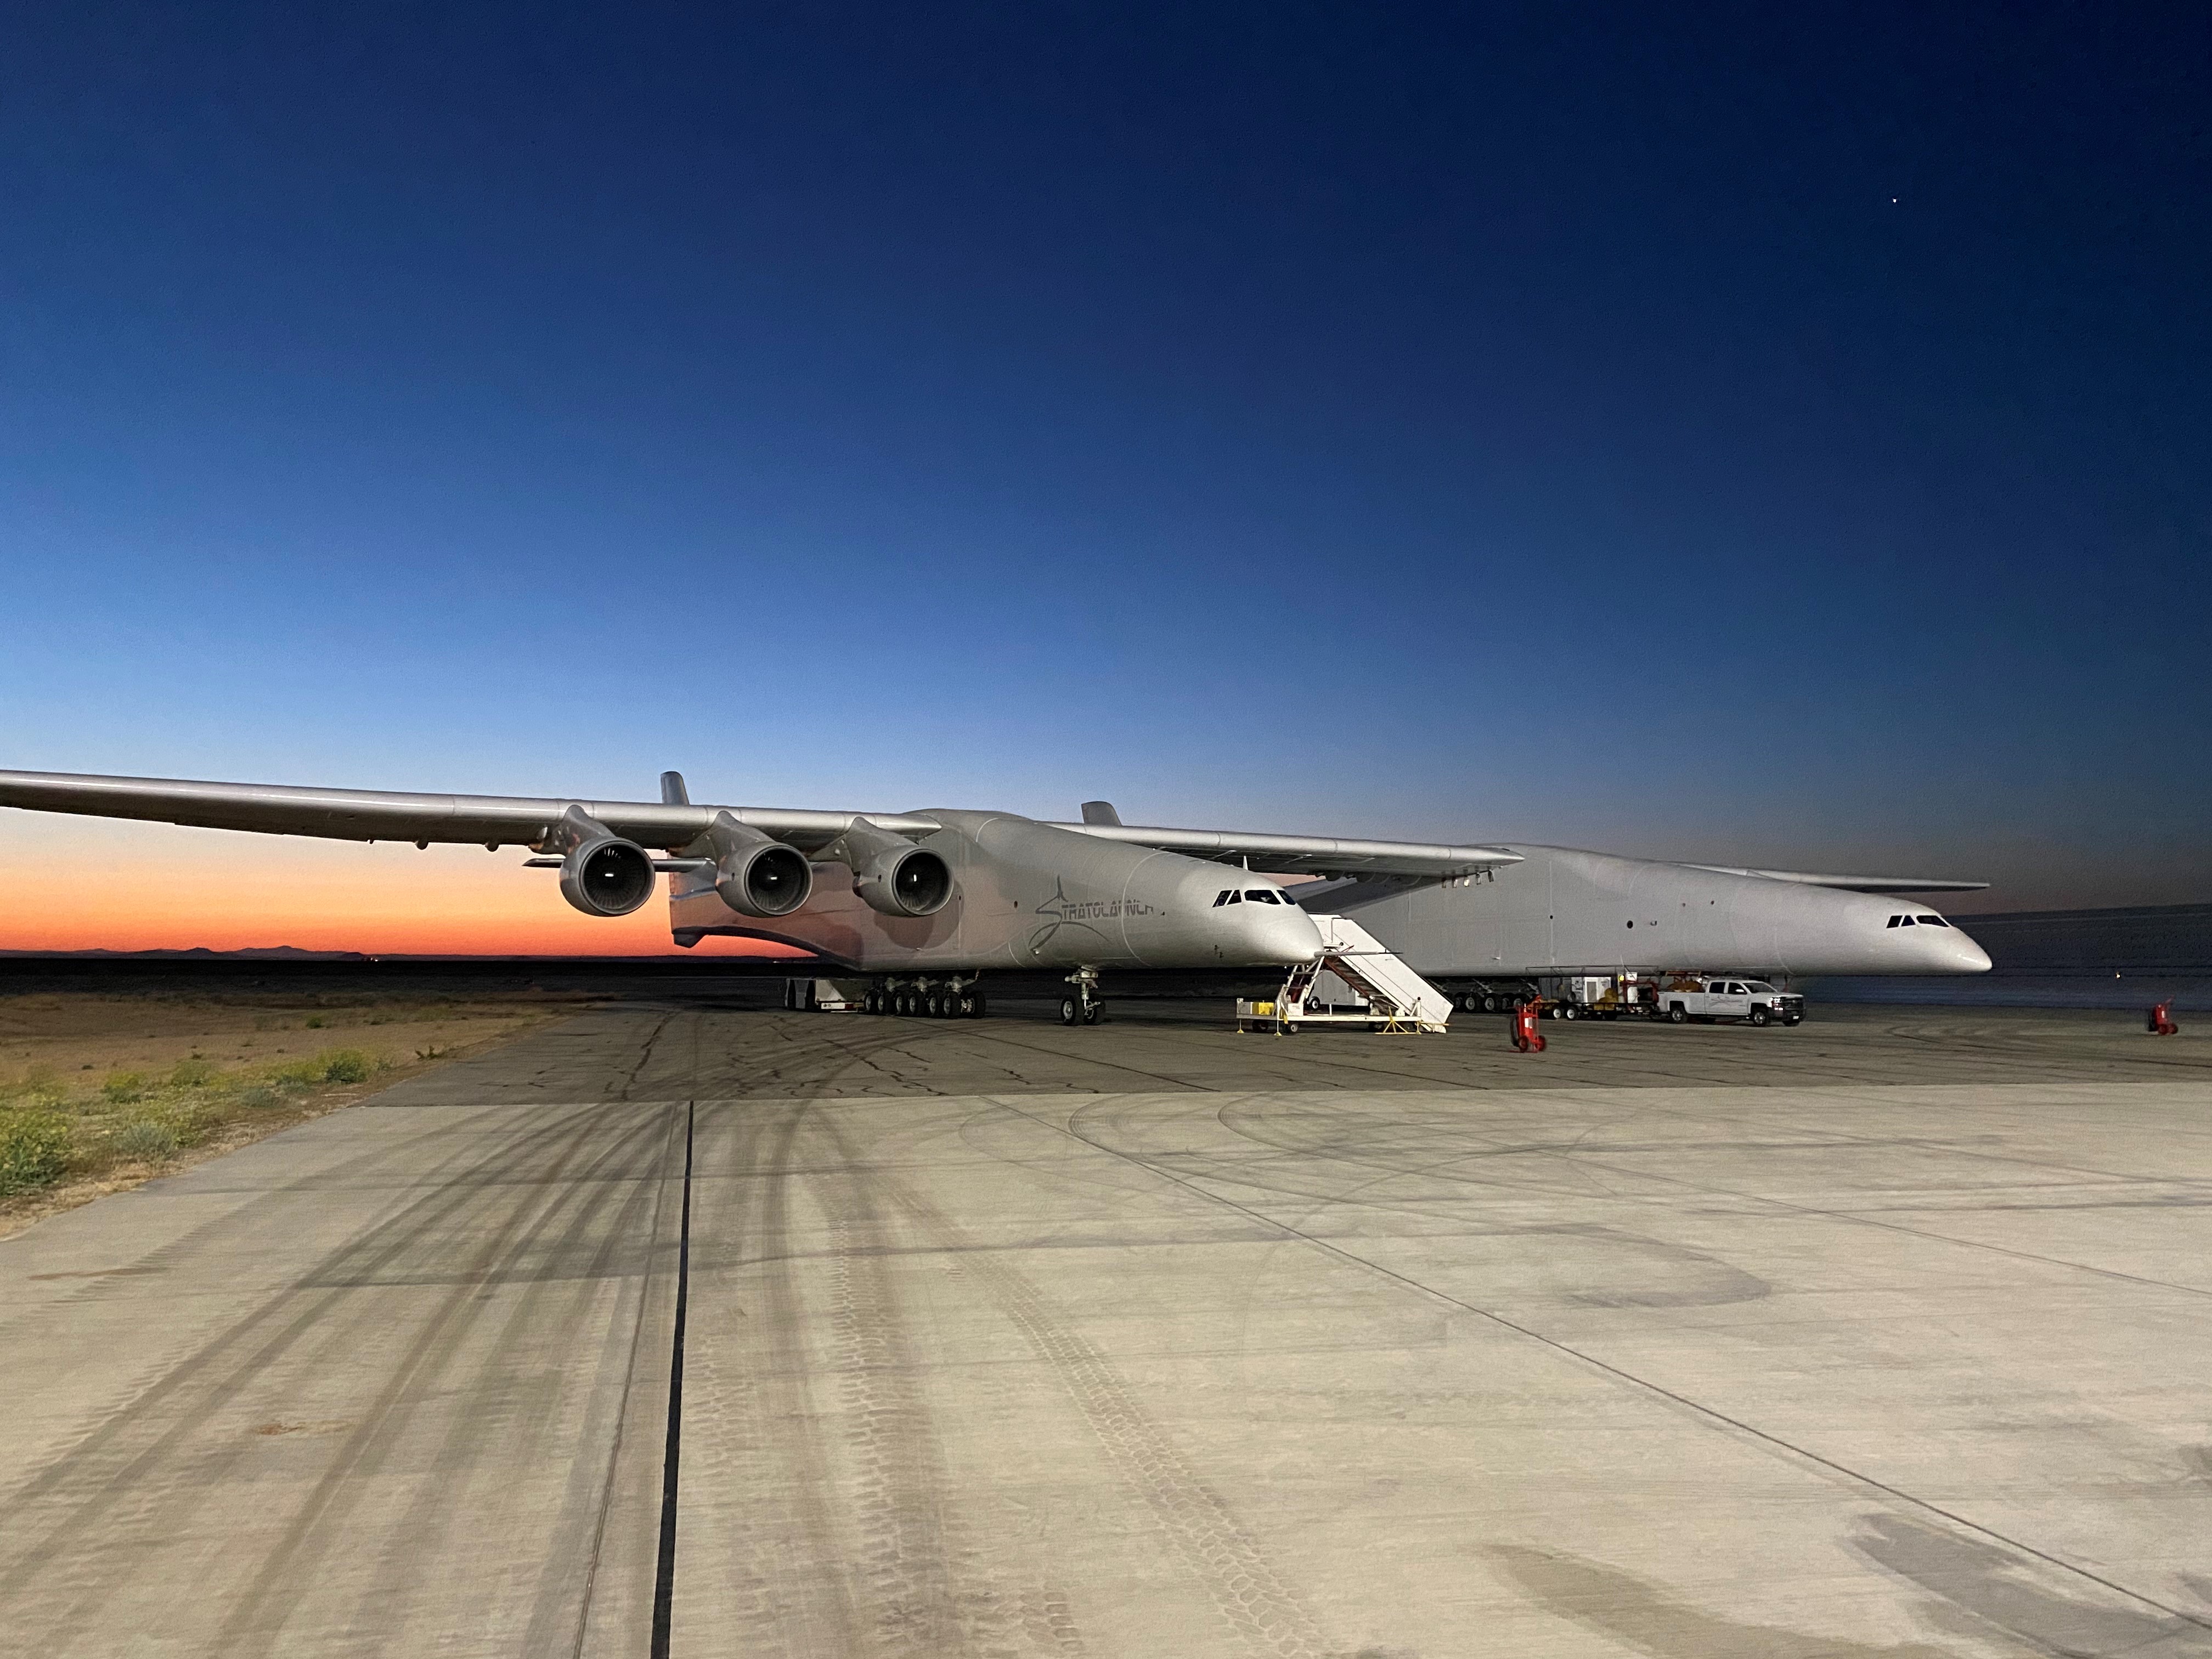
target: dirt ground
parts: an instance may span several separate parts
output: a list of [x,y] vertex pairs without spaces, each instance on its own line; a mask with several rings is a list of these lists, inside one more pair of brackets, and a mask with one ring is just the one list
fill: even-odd
[[36,1074],[50,1072],[59,1082],[94,1084],[111,1072],[166,1073],[185,1058],[203,1058],[224,1067],[267,1064],[343,1046],[384,1052],[396,1064],[519,1030],[545,1017],[546,1003],[511,999],[467,1000],[364,997],[351,1000],[289,995],[269,998],[60,994],[0,996],[0,1087],[21,1085]]
[[481,1054],[526,1030],[588,1005],[585,996],[544,992],[472,997],[333,993],[280,989],[202,994],[171,989],[134,993],[33,992],[0,996],[0,1131],[33,1115],[67,1132],[67,1168],[56,1177],[0,1196],[0,1239],[12,1236],[48,1215],[199,1163],[459,1058]]

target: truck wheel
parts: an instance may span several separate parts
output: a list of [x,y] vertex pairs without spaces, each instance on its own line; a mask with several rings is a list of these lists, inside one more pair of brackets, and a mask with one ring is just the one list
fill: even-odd
[[1570,1003],[1561,1008],[1559,1017],[1565,1020],[1573,1021],[1579,1018],[1579,1012],[1576,1005]]
[[1762,1009],[1754,1009],[1749,1015],[1750,1024],[1757,1027],[1765,1027],[1770,1024],[1771,1017],[1767,1010]]
[[1680,1024],[1687,1023],[1688,1016],[1684,1007],[1679,1003],[1673,1006],[1667,1015],[1671,1023]]
[[1284,1034],[1293,1036],[1299,1034],[1301,1028],[1299,1024],[1295,1022],[1287,1021],[1282,1024],[1281,1029]]

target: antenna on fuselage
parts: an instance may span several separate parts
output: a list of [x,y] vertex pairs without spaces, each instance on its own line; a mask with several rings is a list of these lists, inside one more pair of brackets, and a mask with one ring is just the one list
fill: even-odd
[[1121,821],[1116,809],[1110,802],[1100,800],[1082,803],[1080,810],[1083,823],[1088,825],[1121,827]]
[[662,805],[688,805],[691,804],[684,778],[679,771],[669,770],[660,774],[660,793]]

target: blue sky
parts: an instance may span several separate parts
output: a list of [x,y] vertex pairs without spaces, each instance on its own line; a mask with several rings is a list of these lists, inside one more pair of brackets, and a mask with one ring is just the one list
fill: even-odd
[[2185,9],[1859,9],[1815,17],[1763,9],[1251,6],[1158,8],[81,8],[14,21],[0,121],[0,547],[11,620],[0,670],[8,766],[538,793],[638,794],[677,765],[702,797],[787,805],[994,805],[1053,816],[1103,793],[1137,820],[1422,836],[1535,838],[1663,855],[1992,877],[1986,908],[2212,897],[2205,730],[2212,451],[2203,18]]

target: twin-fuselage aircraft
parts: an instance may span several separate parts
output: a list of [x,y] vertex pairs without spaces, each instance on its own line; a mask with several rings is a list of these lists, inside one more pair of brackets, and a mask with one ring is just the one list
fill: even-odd
[[1048,823],[1001,811],[936,808],[896,814],[693,805],[679,774],[665,773],[659,802],[461,796],[0,771],[0,805],[274,834],[529,848],[575,908],[604,918],[635,912],[668,876],[672,937],[683,947],[714,934],[767,940],[810,951],[827,970],[927,990],[932,1007],[978,1012],[985,972],[1063,976],[1073,988],[1062,1017],[1094,1023],[1104,975],[1273,972],[1313,963],[1323,951],[1315,914],[1349,916],[1437,985],[1484,984],[1571,975],[1729,969],[1773,975],[1981,972],[1990,961],[1966,933],[1924,905],[1905,906],[1883,895],[1972,889],[1978,883],[1693,866],[1528,845],[1449,845],[1123,825],[1106,802],[1086,803],[1081,822]]

